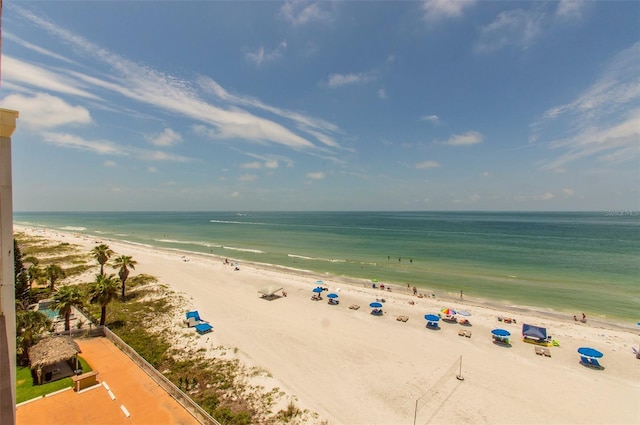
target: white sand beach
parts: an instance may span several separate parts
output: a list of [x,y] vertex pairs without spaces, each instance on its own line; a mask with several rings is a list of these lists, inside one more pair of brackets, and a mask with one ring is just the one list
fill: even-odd
[[[271,373],[277,386],[297,399],[296,405],[316,412],[330,424],[543,424],[640,424],[640,362],[632,352],[640,345],[640,329],[627,329],[602,323],[574,322],[572,317],[512,309],[508,306],[497,309],[472,299],[458,300],[414,296],[407,288],[394,285],[391,292],[371,288],[368,282],[356,284],[329,277],[258,265],[240,264],[238,271],[218,257],[163,250],[111,240],[20,226],[15,230],[83,246],[89,252],[98,242],[108,244],[115,253],[132,256],[138,263],[132,274],[146,273],[157,277],[160,282],[187,296],[203,318],[214,326],[214,331],[200,338],[201,345],[212,350],[218,346],[236,347],[243,362],[263,368]],[[523,342],[520,337],[522,323],[544,326],[560,346],[550,347],[551,357],[536,355],[534,345]],[[437,314],[444,307],[467,310],[472,326],[464,327],[456,323],[441,323],[438,331],[426,329],[425,313]],[[584,346],[595,348],[605,355],[600,361],[605,370],[593,370],[580,365],[577,349]],[[328,305],[325,291],[322,301],[311,301],[311,295],[317,279],[322,279],[329,291],[339,294],[339,305]],[[260,298],[257,290],[269,285],[282,286],[288,295],[271,301]],[[511,331],[512,347],[497,346],[492,342],[491,331],[494,327]],[[385,298],[383,317],[372,316],[369,304],[379,298]],[[497,316],[515,317],[517,323],[506,324],[498,321]],[[461,328],[472,332],[471,338],[457,335]],[[398,315],[408,316],[408,322],[396,321]],[[357,310],[349,309],[353,303],[361,307]],[[175,326],[180,326],[181,317],[176,317]]]

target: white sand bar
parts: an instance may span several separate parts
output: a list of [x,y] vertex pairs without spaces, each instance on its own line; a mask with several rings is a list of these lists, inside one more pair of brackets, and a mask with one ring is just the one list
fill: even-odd
[[[640,343],[639,329],[625,329],[612,325],[574,322],[572,317],[560,318],[541,313],[522,313],[507,307],[497,310],[467,300],[463,302],[414,297],[404,288],[394,287],[393,293],[338,281],[327,276],[312,276],[242,263],[238,272],[217,257],[173,252],[114,241],[16,226],[16,231],[36,232],[42,236],[84,246],[88,252],[99,241],[107,244],[118,254],[131,255],[138,263],[133,274],[146,273],[190,297],[202,317],[215,327],[206,337],[211,347],[219,345],[237,348],[243,362],[269,370],[281,389],[298,398],[297,405],[316,412],[331,424],[412,424],[428,424],[636,424],[640,423],[640,362],[632,352]],[[424,314],[437,314],[443,306],[471,311],[471,338],[457,335],[462,325],[442,322],[438,331],[426,330]],[[522,342],[519,336],[523,322],[545,327],[561,346],[550,347],[551,357],[536,355],[533,345]],[[580,365],[577,350],[581,345],[601,350],[603,370],[592,370]],[[310,301],[316,279],[322,279],[332,292],[339,288],[340,305],[328,305],[325,291],[323,301]],[[490,330],[503,327],[512,333],[512,346],[507,348],[492,344]],[[257,291],[269,285],[279,285],[287,291],[288,296],[270,301],[261,299]],[[385,298],[383,317],[372,316],[368,305],[377,298]],[[506,324],[496,321],[499,315],[517,318],[517,324]],[[462,359],[462,381],[457,379],[460,355]],[[396,321],[398,315],[409,316],[408,322]],[[361,305],[359,310],[348,309],[351,304]]]

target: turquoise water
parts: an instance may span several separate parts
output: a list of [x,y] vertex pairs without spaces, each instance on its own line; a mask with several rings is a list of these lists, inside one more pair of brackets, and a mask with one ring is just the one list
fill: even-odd
[[378,280],[404,286],[408,283],[438,293],[458,294],[462,289],[467,296],[576,313],[582,312],[608,319],[618,319],[635,323],[640,317],[640,215],[633,212],[617,214],[603,213],[391,212],[108,212],[104,213],[14,213],[15,223],[42,226],[100,237],[125,240],[146,245],[219,255],[236,260],[274,264],[316,272],[321,279],[325,274]]
[[49,320],[53,320],[57,318],[59,316],[58,311],[56,311],[48,309],[43,308],[39,308],[38,311],[39,312],[45,315],[46,315]]

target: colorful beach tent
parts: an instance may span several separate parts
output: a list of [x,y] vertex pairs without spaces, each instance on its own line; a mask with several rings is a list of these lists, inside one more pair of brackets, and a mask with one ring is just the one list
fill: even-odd
[[547,335],[546,328],[527,324],[523,324],[522,330],[522,334],[523,338],[538,341],[544,341],[547,339]]
[[441,311],[442,314],[447,315],[455,315],[457,314],[456,311],[449,308],[443,308]]

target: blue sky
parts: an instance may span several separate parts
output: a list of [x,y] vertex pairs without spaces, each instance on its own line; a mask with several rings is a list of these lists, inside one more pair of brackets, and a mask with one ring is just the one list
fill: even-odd
[[0,106],[21,112],[13,139],[14,210],[19,211],[194,210],[640,210],[640,3],[636,1],[509,2],[428,0],[409,2],[135,2],[3,2]]

